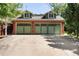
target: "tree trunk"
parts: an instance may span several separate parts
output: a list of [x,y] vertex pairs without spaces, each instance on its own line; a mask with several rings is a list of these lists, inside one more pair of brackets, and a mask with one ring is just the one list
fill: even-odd
[[7,36],[7,18],[5,18],[5,36]]

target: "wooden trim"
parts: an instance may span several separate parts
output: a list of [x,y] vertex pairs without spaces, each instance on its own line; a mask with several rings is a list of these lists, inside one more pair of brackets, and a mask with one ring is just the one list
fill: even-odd
[[65,34],[64,33],[64,23],[62,21],[61,26],[61,35]]
[[13,22],[13,34],[16,34],[16,22]]
[[26,19],[28,20],[21,20],[17,19],[19,20],[12,20],[15,22],[33,22],[31,21],[38,22],[64,22],[64,20],[59,20],[55,19],[57,20],[53,19],[44,19],[38,20],[34,20],[28,19],[30,20]]
[[35,33],[35,26],[33,20],[32,23],[32,33]]

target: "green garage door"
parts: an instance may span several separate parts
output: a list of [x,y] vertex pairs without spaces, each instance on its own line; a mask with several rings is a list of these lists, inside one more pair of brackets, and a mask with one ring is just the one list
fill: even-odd
[[22,34],[31,33],[31,24],[23,23],[24,24],[21,23],[19,24],[17,24],[17,28],[16,33],[18,34]]
[[24,28],[24,33],[31,33],[31,24],[26,24],[26,26]]
[[22,35],[23,31],[23,26],[17,26],[16,34],[17,33],[21,33]]
[[41,34],[41,28],[40,24],[35,24],[35,33],[39,34],[40,32]]
[[60,34],[60,29],[61,29],[59,24],[58,24],[56,25],[55,26],[55,34]]
[[55,28],[54,24],[48,24],[48,34],[55,34]]
[[47,24],[41,24],[41,33],[43,34],[47,34]]

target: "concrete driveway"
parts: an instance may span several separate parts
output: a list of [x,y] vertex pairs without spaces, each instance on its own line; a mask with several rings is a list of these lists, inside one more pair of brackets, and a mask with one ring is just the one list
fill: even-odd
[[73,40],[69,40],[73,38],[69,38],[69,36],[62,36],[64,37],[59,36],[47,35],[9,35],[8,37],[1,39],[0,40],[0,55],[7,56],[75,56],[79,55],[78,43],[77,45],[76,43],[78,42],[74,42]]

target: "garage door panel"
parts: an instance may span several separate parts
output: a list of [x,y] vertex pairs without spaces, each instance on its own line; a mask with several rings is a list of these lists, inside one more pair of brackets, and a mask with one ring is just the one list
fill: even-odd
[[42,26],[41,29],[41,33],[47,33],[47,26]]
[[54,26],[48,26],[48,33],[50,34],[54,34],[55,32]]
[[60,34],[60,25],[56,25],[55,28],[55,34]]
[[31,26],[25,26],[24,29],[24,33],[31,33]]
[[17,31],[15,32],[19,33],[23,33],[23,26],[17,26]]
[[40,29],[42,28],[40,26],[36,26],[35,31],[35,33],[41,33]]

